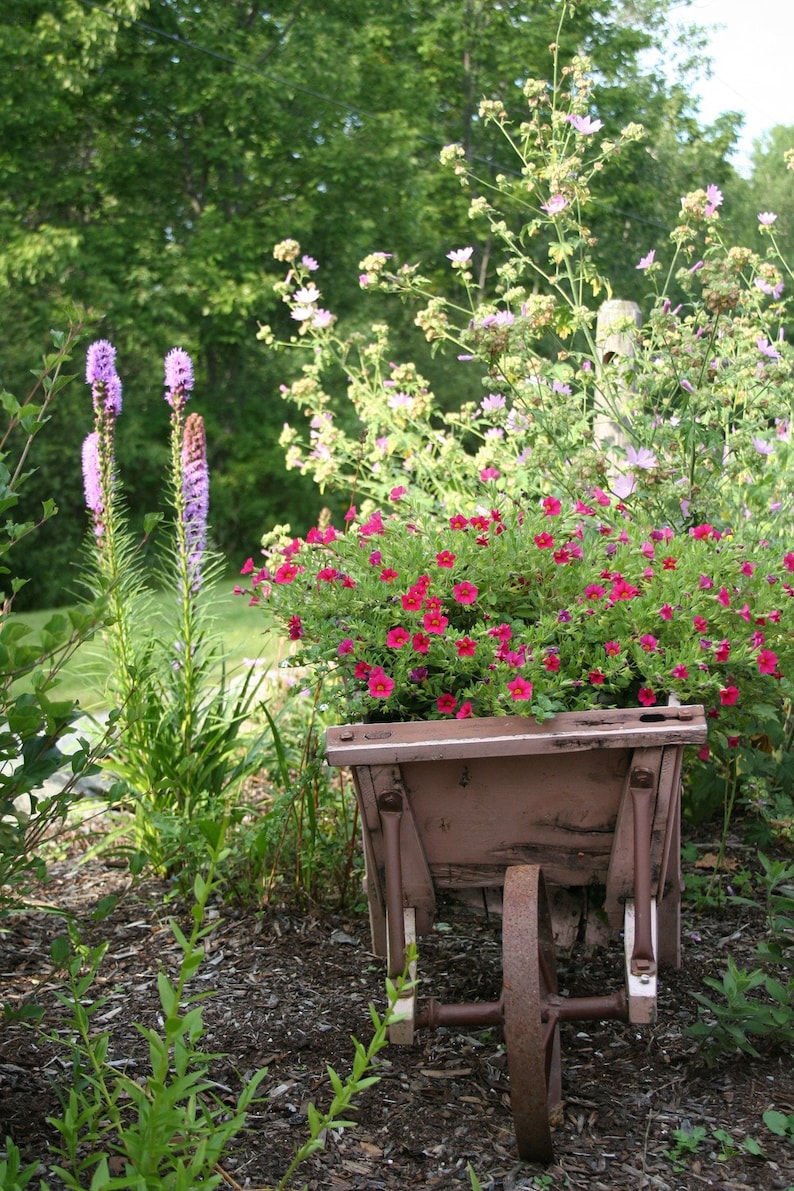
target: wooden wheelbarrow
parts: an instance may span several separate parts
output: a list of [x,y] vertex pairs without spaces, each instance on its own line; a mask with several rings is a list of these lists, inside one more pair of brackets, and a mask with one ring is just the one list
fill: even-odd
[[[411,1044],[416,1028],[444,1026],[501,1026],[506,1044],[512,1109],[520,1157],[547,1163],[553,1158],[549,1113],[562,1101],[559,1028],[562,1021],[615,1018],[642,1024],[655,1019],[658,965],[680,966],[680,777],[683,746],[706,741],[706,720],[700,705],[561,713],[541,724],[520,716],[462,720],[335,726],[326,733],[328,762],[351,768],[361,816],[373,952],[386,959],[391,977],[404,971],[406,945],[434,929],[437,890],[502,889],[503,988],[498,1002],[440,1004],[432,998],[420,1013],[415,991],[402,997],[390,1041]],[[610,930],[624,935],[626,983],[617,991],[587,998],[557,995],[555,940],[546,887],[551,889],[600,889]]]

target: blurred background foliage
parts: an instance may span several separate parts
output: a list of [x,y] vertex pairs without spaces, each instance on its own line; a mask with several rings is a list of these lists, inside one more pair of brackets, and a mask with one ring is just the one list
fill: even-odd
[[[212,482],[211,519],[217,543],[235,570],[272,522],[289,520],[301,531],[316,518],[322,498],[294,472],[284,473],[278,437],[285,415],[279,393],[285,368],[255,336],[260,320],[287,335],[289,316],[271,289],[283,273],[270,254],[274,243],[291,235],[322,264],[323,301],[350,329],[378,318],[380,300],[358,289],[358,261],[375,249],[412,261],[447,285],[446,251],[469,242],[468,196],[437,164],[442,145],[460,142],[482,176],[495,175],[510,155],[476,115],[481,97],[497,98],[520,119],[522,80],[547,76],[559,13],[547,0],[340,0],[104,0],[5,0],[0,13],[0,53],[4,66],[0,106],[0,388],[22,392],[50,328],[87,309],[91,336],[112,339],[124,388],[124,429],[117,444],[133,523],[158,504],[169,410],[162,398],[160,361],[173,344],[189,350],[197,366],[197,392],[206,421]],[[595,109],[609,131],[639,120],[649,134],[599,177],[594,234],[600,259],[624,298],[644,299],[636,261],[672,227],[682,193],[713,182],[725,192],[725,222],[737,239],[755,242],[759,209],[778,211],[780,246],[785,249],[794,211],[794,175],[782,161],[794,131],[777,127],[756,149],[750,178],[739,177],[729,161],[741,118],[728,114],[708,128],[699,121],[691,80],[706,68],[704,36],[694,25],[674,44],[670,21],[674,0],[580,0],[562,36],[563,57],[587,53],[596,77]],[[39,479],[26,490],[56,494],[61,514],[14,552],[19,574],[35,576],[20,594],[17,609],[69,602],[85,528],[79,456],[92,417],[88,388],[76,382],[61,394],[57,432],[39,436],[32,457]],[[407,312],[388,306],[397,351],[405,351],[443,392],[445,360],[430,357]],[[463,398],[457,383],[446,388],[451,402]]]

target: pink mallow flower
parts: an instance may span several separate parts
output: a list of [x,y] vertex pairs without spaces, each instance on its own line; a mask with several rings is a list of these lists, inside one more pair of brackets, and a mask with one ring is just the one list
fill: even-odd
[[551,196],[548,202],[541,205],[541,209],[551,216],[561,213],[569,204],[567,199],[561,194],[556,194]]

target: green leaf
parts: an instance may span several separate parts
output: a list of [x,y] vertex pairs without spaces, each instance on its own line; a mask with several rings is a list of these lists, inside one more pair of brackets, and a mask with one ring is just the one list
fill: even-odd
[[58,935],[52,941],[50,947],[50,957],[54,965],[59,968],[64,967],[71,954],[71,944],[68,935]]
[[111,894],[101,898],[94,908],[91,915],[93,921],[98,922],[104,921],[113,911],[118,904],[119,899],[119,895]]
[[784,1137],[794,1126],[794,1116],[787,1117],[785,1114],[776,1110],[768,1110],[763,1113],[762,1119],[767,1128],[773,1133],[779,1136]]

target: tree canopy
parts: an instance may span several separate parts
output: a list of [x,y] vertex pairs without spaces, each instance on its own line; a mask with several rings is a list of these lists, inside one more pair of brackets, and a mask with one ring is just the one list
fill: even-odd
[[[570,17],[560,29],[561,4],[540,0],[435,0],[329,0],[321,6],[301,0],[105,0],[7,0],[0,15],[0,53],[6,66],[0,109],[0,287],[6,318],[0,377],[5,388],[19,390],[52,325],[62,324],[74,307],[89,307],[97,333],[115,342],[126,398],[117,442],[133,515],[147,511],[160,482],[167,417],[160,385],[160,359],[176,343],[192,353],[197,367],[196,400],[206,418],[213,481],[211,515],[217,541],[236,561],[273,519],[312,520],[317,498],[298,476],[284,473],[277,439],[283,416],[278,393],[280,369],[255,337],[259,320],[286,328],[288,316],[272,292],[279,268],[270,255],[274,242],[293,235],[320,261],[334,312],[354,325],[369,318],[371,305],[357,285],[358,261],[376,248],[439,271],[447,250],[468,242],[468,198],[438,166],[439,150],[457,141],[486,177],[500,171],[504,148],[478,117],[480,98],[495,99],[520,116],[522,81],[550,72],[549,44],[560,37],[564,58],[583,53],[591,59],[597,112],[609,130],[639,120],[649,132],[598,185],[598,250],[629,298],[638,293],[637,260],[673,220],[680,194],[698,182],[725,185],[733,174],[727,162],[737,125],[729,118],[702,129],[687,88],[645,65],[647,51],[665,45],[673,0],[572,0]],[[37,445],[41,495],[55,494],[64,514],[37,542],[38,598],[51,603],[71,585],[70,567],[84,530],[78,449],[92,417],[87,391],[75,383],[63,402],[60,433]]]

